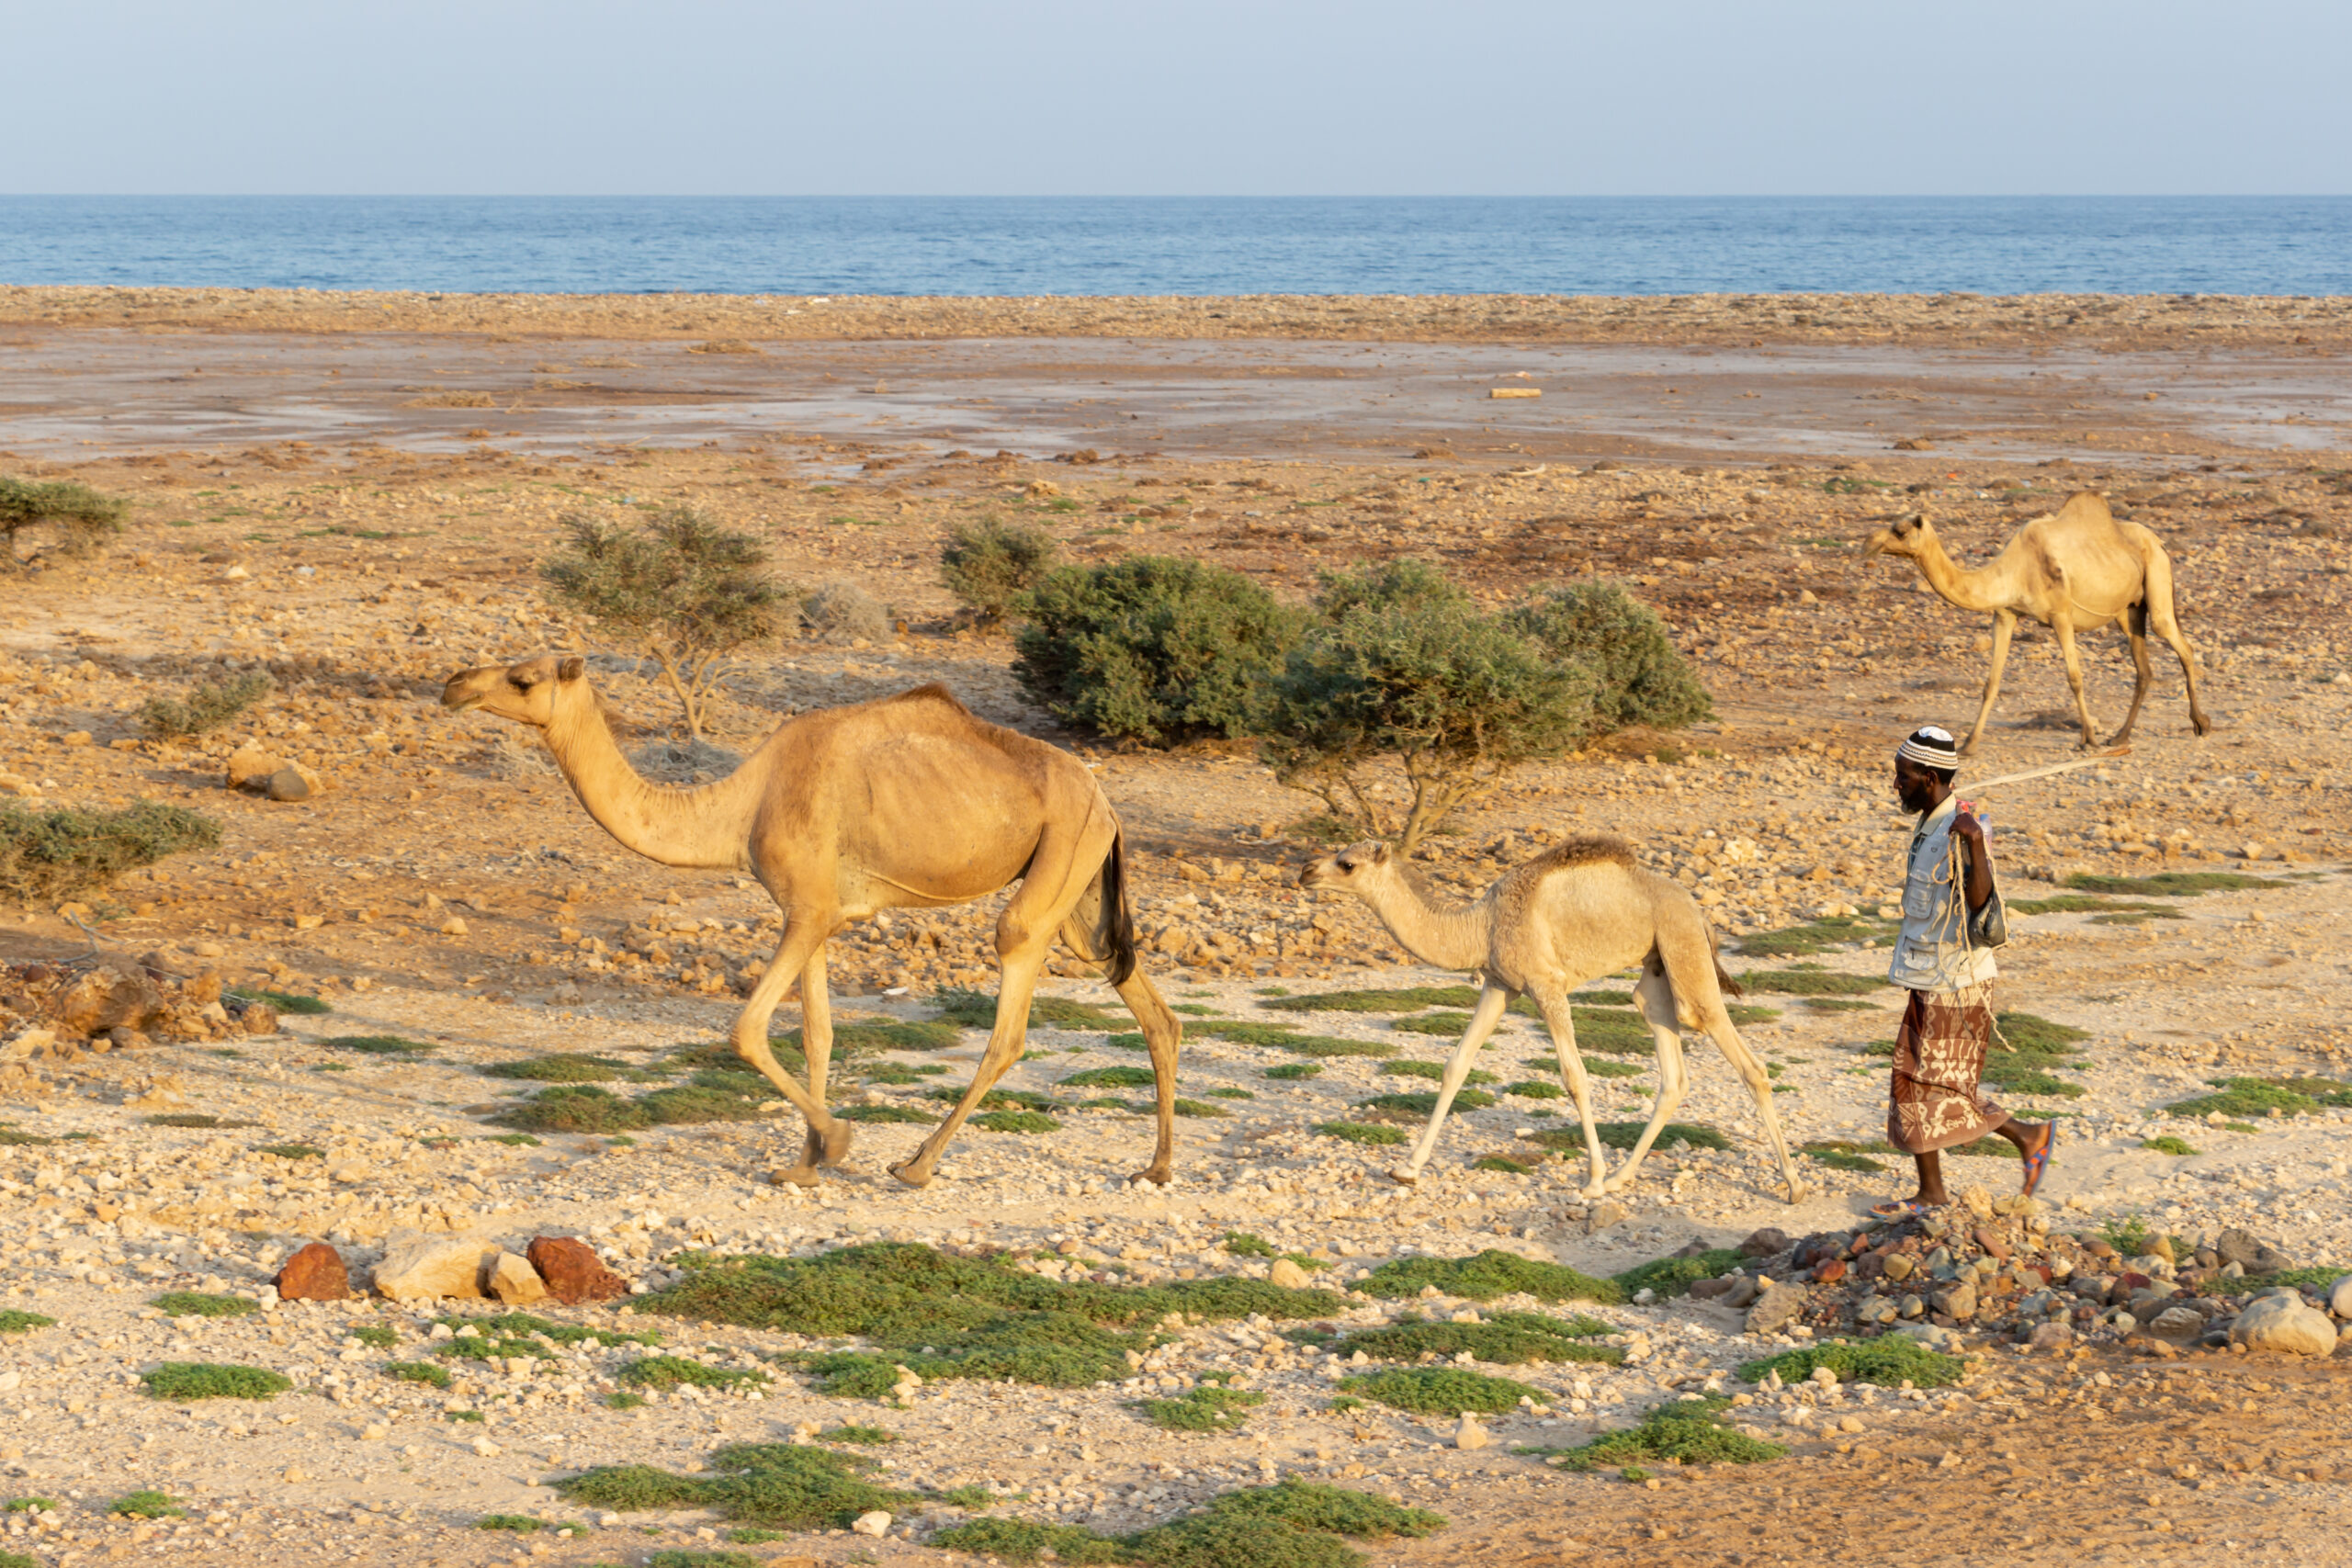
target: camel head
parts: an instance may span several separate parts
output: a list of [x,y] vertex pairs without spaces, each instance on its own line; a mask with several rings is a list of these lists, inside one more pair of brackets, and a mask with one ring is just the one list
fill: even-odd
[[1392,852],[1385,841],[1366,840],[1350,846],[1306,865],[1299,875],[1299,885],[1306,888],[1329,887],[1357,891],[1391,864]]
[[506,666],[489,666],[459,671],[447,680],[443,697],[444,706],[458,712],[478,709],[544,730],[555,718],[560,706],[574,700],[594,700],[584,678],[584,661],[581,657],[544,654]]
[[1890,555],[1916,558],[1936,543],[1937,536],[1922,512],[1902,517],[1872,535],[1864,547],[1866,555]]

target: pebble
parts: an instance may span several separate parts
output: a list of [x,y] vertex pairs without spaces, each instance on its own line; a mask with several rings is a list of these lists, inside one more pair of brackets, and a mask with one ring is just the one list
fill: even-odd
[[893,1521],[893,1516],[887,1511],[874,1510],[858,1516],[850,1526],[854,1532],[865,1536],[878,1538],[887,1534]]

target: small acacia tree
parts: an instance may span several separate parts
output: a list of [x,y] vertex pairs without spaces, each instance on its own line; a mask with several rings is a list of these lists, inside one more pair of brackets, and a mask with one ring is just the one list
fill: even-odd
[[560,520],[571,546],[540,569],[553,602],[568,610],[589,615],[654,660],[682,706],[689,735],[701,740],[706,705],[729,654],[777,635],[792,600],[765,572],[766,551],[752,536],[726,529],[690,507],[675,506],[657,513],[637,530],[575,513]]
[[41,525],[55,525],[62,531],[61,548],[67,553],[80,553],[92,547],[102,538],[119,530],[128,503],[74,481],[33,482],[0,476],[0,532],[6,539],[10,563],[15,563],[17,536],[26,528]]
[[[1492,790],[1517,765],[1572,746],[1592,724],[1594,679],[1581,663],[1551,660],[1537,644],[1501,618],[1479,614],[1464,592],[1429,564],[1409,559],[1327,580],[1316,605],[1326,619],[1293,651],[1274,682],[1265,717],[1263,755],[1283,784],[1317,794],[1334,816],[1411,850],[1453,809]],[[1401,810],[1386,807],[1373,794],[1367,771],[1382,759],[1394,759],[1403,769],[1409,796]]]
[[1057,547],[1050,535],[1031,524],[1007,524],[989,518],[952,528],[941,557],[941,582],[984,625],[998,625],[1015,610],[1023,595],[1034,590],[1054,567]]
[[1160,747],[1205,737],[1237,738],[1253,733],[1272,674],[1298,636],[1301,618],[1253,581],[1234,570],[1183,558],[1137,556],[1094,567],[1067,567],[1055,570],[1020,602],[1024,623],[1016,635],[1015,678],[1057,718],[1104,734]]

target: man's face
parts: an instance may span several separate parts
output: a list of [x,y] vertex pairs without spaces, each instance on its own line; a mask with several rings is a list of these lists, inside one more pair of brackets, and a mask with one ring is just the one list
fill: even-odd
[[1922,812],[1932,808],[1937,803],[1940,782],[1933,773],[1906,758],[1898,756],[1894,761],[1894,786],[1899,802],[1907,811]]

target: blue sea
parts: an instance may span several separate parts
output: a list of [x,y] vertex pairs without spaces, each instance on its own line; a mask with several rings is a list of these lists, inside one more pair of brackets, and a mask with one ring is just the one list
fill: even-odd
[[0,283],[498,292],[986,295],[1664,293],[1812,291],[2352,295],[2352,197],[1278,198],[973,197],[0,197]]

